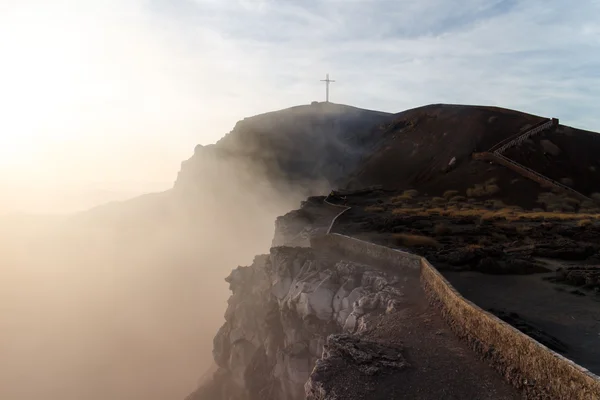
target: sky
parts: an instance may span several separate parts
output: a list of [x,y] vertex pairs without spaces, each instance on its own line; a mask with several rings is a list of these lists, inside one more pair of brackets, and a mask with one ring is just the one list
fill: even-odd
[[600,0],[563,1],[539,0],[321,0],[0,0],[0,211],[68,212],[171,187],[182,161],[190,157],[196,144],[214,143],[244,117],[325,98],[321,80],[329,72],[333,80],[330,101],[392,112],[432,103],[492,104],[561,119],[562,124],[600,131],[600,114],[595,111],[600,95]]

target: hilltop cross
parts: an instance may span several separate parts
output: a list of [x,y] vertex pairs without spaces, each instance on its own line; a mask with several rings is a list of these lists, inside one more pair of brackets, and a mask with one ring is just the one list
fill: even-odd
[[335,82],[335,80],[330,80],[329,78],[329,74],[327,74],[325,80],[321,80],[322,82],[326,82],[326,102],[329,102],[329,86],[331,82]]

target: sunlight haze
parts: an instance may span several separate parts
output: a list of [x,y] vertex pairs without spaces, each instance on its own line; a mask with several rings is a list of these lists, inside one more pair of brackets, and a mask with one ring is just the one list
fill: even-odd
[[[271,296],[271,284],[292,287],[291,270],[323,279],[313,291],[334,294],[328,283],[338,272],[327,275],[312,257],[260,267],[231,271],[283,244],[307,246],[328,231],[334,213],[322,201],[334,188],[350,189],[389,183],[392,188],[442,196],[453,204],[475,189],[503,188],[496,200],[500,203],[534,182],[485,175],[493,166],[481,163],[481,176],[471,174],[471,157],[488,137],[505,140],[539,119],[519,112],[560,119],[562,125],[600,131],[600,17],[599,1],[533,0],[297,0],[0,0],[0,377],[0,400],[181,400],[197,389],[199,378],[214,367],[213,340],[217,332],[246,335],[244,319],[260,322],[262,317],[232,319],[237,306],[227,300],[235,286],[241,299],[264,299],[264,317],[275,327],[271,305],[293,304]],[[385,243],[399,243],[399,237],[423,238],[452,264],[454,254],[431,238],[395,230],[400,207],[390,192],[380,199],[359,196],[356,209],[340,218],[350,229],[377,229]],[[522,248],[495,230],[485,237],[487,250],[463,240],[463,225],[451,235],[437,231],[446,224],[421,223],[446,246],[452,238],[481,257],[468,263],[506,270],[487,256]],[[585,140],[571,148],[557,141],[567,155],[584,148],[581,163],[557,163],[555,181],[595,183],[600,164]],[[288,359],[320,349],[324,337],[293,348]],[[246,348],[250,340],[217,338],[214,349],[226,343]],[[243,357],[256,371],[263,373],[263,357]],[[565,248],[578,257],[580,245],[569,238]],[[298,309],[314,307],[297,291]],[[331,77],[330,103],[325,102],[325,76]],[[514,259],[535,269],[528,249],[526,258]],[[568,176],[560,176],[562,165],[575,165]],[[473,227],[473,233],[483,230],[483,215]],[[533,190],[524,206],[537,205]],[[430,104],[435,105],[397,115],[390,114]],[[271,282],[268,268],[283,274]],[[256,282],[256,290],[245,292],[247,282]],[[242,368],[230,375],[245,381]],[[379,278],[371,275],[366,280],[379,287]],[[515,112],[467,104],[505,107]],[[217,146],[201,147],[218,141],[237,127]],[[546,143],[538,158],[547,161]],[[421,179],[424,188],[408,186]],[[223,351],[221,359],[238,357]]]

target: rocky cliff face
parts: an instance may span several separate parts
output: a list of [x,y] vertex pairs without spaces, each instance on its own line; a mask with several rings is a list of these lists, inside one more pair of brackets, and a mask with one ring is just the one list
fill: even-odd
[[[364,331],[375,316],[394,312],[402,299],[397,280],[366,265],[341,260],[308,247],[272,247],[270,254],[258,256],[250,267],[238,267],[227,277],[232,293],[225,316],[226,321],[214,339],[214,357],[218,370],[211,381],[198,389],[187,400],[245,400],[262,399],[293,400],[306,398],[307,392],[314,396],[323,391],[323,376],[337,356],[358,359],[370,357],[368,347],[353,345],[352,334]],[[330,340],[326,357],[318,373],[308,384],[311,373],[323,355],[323,349],[329,335],[342,333],[350,334]],[[319,233],[319,224],[310,224],[305,228],[309,235]],[[398,355],[391,355],[387,363],[399,366],[403,363]],[[278,229],[284,229],[286,221],[294,220],[294,214],[280,220]],[[278,232],[281,241],[291,237]],[[378,368],[375,364],[365,368]]]

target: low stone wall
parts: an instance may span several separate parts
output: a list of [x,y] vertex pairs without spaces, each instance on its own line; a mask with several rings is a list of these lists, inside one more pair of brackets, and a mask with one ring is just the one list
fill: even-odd
[[[369,259],[385,265],[385,268],[391,268],[409,273],[420,273],[420,278],[423,289],[430,302],[436,306],[453,331],[461,338],[467,341],[473,349],[486,359],[514,386],[525,392],[529,399],[600,400],[600,379],[586,369],[558,354],[491,314],[466,299],[423,257],[339,234],[330,233],[336,219],[350,207],[342,206],[343,210],[334,219],[326,235],[311,238],[311,246],[317,248],[333,249],[358,261]],[[335,207],[341,206],[327,203]]]
[[515,386],[525,391],[527,398],[583,400],[600,399],[600,379],[584,368],[558,354],[462,297],[452,286],[424,257],[421,262],[421,282],[430,301],[439,307],[443,316],[456,334],[467,341],[478,352],[490,360],[500,373]]
[[360,262],[367,262],[375,260],[386,268],[390,268],[399,271],[408,269],[415,273],[419,271],[421,257],[416,255],[354,238],[339,234],[331,233],[324,236],[311,239],[311,247],[337,251],[347,257]]

